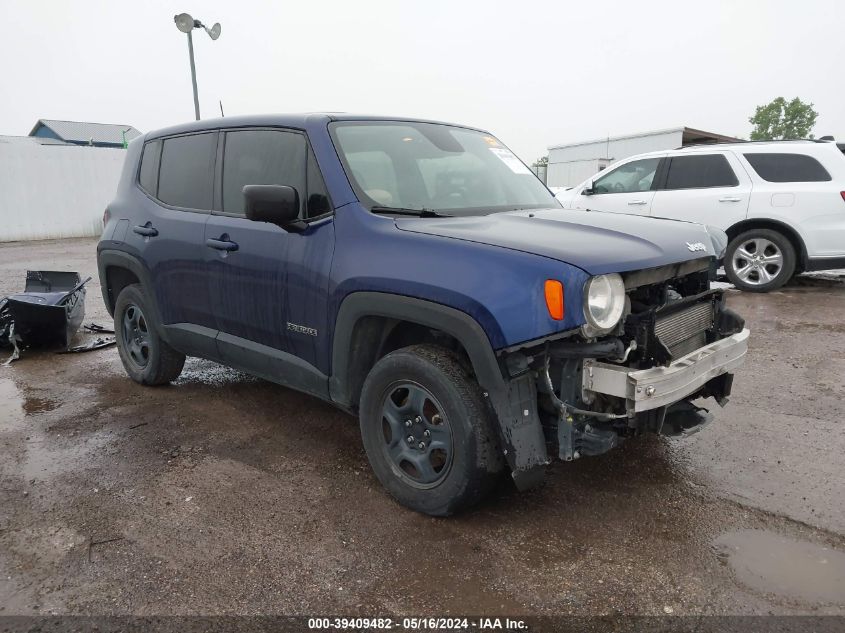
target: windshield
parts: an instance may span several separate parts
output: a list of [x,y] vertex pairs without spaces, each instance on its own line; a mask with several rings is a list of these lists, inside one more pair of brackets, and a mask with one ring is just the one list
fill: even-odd
[[410,122],[335,122],[330,129],[348,177],[359,199],[368,208],[385,207],[410,210],[431,210],[450,215],[470,215],[522,209],[560,207],[559,203],[529,169],[497,139],[483,132],[438,124]]

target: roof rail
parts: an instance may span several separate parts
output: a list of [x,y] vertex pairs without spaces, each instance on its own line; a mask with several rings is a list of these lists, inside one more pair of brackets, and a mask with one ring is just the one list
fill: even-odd
[[779,139],[757,140],[745,140],[743,139],[735,141],[721,141],[697,143],[692,143],[675,148],[676,150],[687,149],[685,148],[717,145],[750,144],[765,143],[782,143],[805,142],[824,143],[833,142],[833,138],[809,139],[802,138],[798,139]]
[[691,147],[696,147],[718,145],[735,144],[752,142],[745,140],[739,139],[741,140],[725,141],[699,142],[695,143],[691,143],[675,148],[677,150],[683,149]]

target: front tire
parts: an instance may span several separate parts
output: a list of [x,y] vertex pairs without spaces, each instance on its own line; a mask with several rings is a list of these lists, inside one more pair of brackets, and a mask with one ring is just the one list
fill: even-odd
[[796,254],[794,246],[782,233],[768,229],[752,229],[739,235],[729,243],[724,260],[725,271],[730,281],[741,290],[752,292],[767,292],[781,287],[793,276],[796,265]]
[[360,405],[360,423],[363,443],[375,475],[392,496],[408,508],[433,516],[446,516],[477,503],[491,491],[505,466],[495,433],[493,416],[475,379],[462,367],[456,354],[446,349],[431,345],[416,345],[392,352],[378,361],[364,383]]
[[185,356],[172,348],[160,337],[148,318],[151,313],[151,309],[140,285],[132,284],[124,288],[117,297],[114,313],[114,327],[119,354],[127,374],[136,382],[146,385],[160,385],[169,383],[180,375],[185,361]]

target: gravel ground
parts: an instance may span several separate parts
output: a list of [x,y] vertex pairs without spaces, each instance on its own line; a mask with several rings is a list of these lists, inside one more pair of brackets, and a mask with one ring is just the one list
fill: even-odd
[[[845,487],[842,474],[845,379],[845,285],[837,274],[802,278],[768,296],[730,292],[729,304],[745,316],[753,332],[747,361],[736,377],[733,399],[708,428],[685,441],[652,437],[630,442],[609,454],[550,467],[544,488],[522,495],[505,483],[485,505],[453,519],[431,519],[401,508],[386,495],[372,475],[361,446],[356,420],[319,401],[205,361],[190,359],[176,385],[146,389],[127,379],[114,348],[73,356],[34,351],[0,372],[0,615],[71,614],[103,615],[288,614],[544,615],[573,614],[845,614]],[[94,239],[0,244],[0,296],[22,289],[26,268],[75,270],[96,276]],[[109,324],[95,279],[87,295],[88,321]]]

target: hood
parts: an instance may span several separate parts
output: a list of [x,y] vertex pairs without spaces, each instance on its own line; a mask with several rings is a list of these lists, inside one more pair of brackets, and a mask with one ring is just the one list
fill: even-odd
[[561,209],[544,209],[496,213],[484,216],[440,218],[396,218],[396,225],[401,230],[476,242],[540,255],[574,265],[593,275],[642,269],[716,255],[708,230],[701,224],[633,215]]

